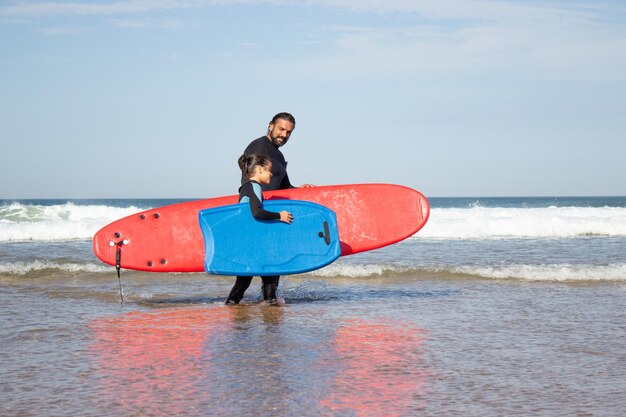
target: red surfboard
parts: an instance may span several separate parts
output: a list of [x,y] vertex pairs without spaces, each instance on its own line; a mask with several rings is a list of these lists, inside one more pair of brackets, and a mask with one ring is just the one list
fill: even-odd
[[[204,272],[204,242],[198,219],[199,210],[237,203],[238,195],[227,196],[181,203],[148,210],[117,220],[98,231],[93,238],[93,247],[95,255],[106,264],[117,265],[116,256],[119,256],[119,266],[126,269],[157,272]],[[421,229],[428,220],[430,209],[427,199],[420,192],[404,186],[387,184],[352,184],[278,190],[263,193],[265,200],[284,199],[310,201],[327,207],[336,213],[342,256],[380,248],[400,241],[411,236]]]

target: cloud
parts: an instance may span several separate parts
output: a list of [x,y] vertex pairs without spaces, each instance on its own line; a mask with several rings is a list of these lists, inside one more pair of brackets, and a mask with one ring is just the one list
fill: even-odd
[[577,79],[626,80],[626,36],[598,36],[593,30],[536,28],[532,30],[495,25],[460,28],[452,31],[435,27],[418,27],[398,29],[379,29],[375,28],[345,31],[336,38],[331,52],[314,59],[306,59],[295,62],[293,72],[305,78],[320,75],[350,80],[355,77],[383,77],[410,75],[415,78],[460,74],[517,74],[521,76],[538,76],[545,79]]
[[74,35],[90,31],[91,29],[84,27],[66,27],[57,26],[53,27],[47,27],[35,29],[35,31],[44,35],[49,36]]
[[149,19],[121,19],[113,20],[113,23],[116,27],[130,29],[160,29],[175,30],[183,28],[189,28],[189,22],[182,19]]
[[562,7],[558,8],[550,6],[551,2],[535,2],[476,0],[389,0],[384,2],[377,0],[310,0],[306,4],[310,6],[316,6],[347,10],[356,12],[393,13],[412,13],[427,19],[450,19],[513,20],[548,19],[553,15],[579,17],[586,14],[578,10],[568,10]]
[[[336,10],[349,13],[387,15],[373,27],[342,25],[331,26],[320,20],[307,22],[299,30],[310,34],[295,41],[303,48],[287,56],[285,64],[302,77],[331,76],[331,78],[371,77],[408,74],[428,77],[441,72],[452,73],[481,74],[534,72],[548,78],[626,79],[626,32],[621,22],[625,13],[624,7],[612,2],[498,1],[488,0],[173,0],[124,0],[107,2],[22,2],[0,7],[0,19],[21,19],[63,16],[106,16],[116,27],[133,28],[173,29],[188,27],[186,17],[177,20],[157,19],[149,12],[209,8],[219,5],[266,5],[270,7],[301,7]],[[263,49],[263,42],[240,43],[239,46]],[[58,28],[49,29],[50,34],[64,32]],[[313,50],[313,56],[306,56],[307,46]]]
[[[497,75],[501,74],[550,80],[626,80],[626,32],[621,24],[610,24],[612,17],[609,10],[603,14],[592,8],[578,10],[565,8],[560,9],[534,2],[530,5],[520,2],[449,1],[444,3],[485,5],[484,9],[458,8],[451,12],[438,6],[439,2],[415,2],[398,0],[385,3],[385,11],[417,11],[432,18],[428,19],[403,19],[401,25],[382,27],[333,26],[322,29],[332,35],[326,37],[328,46],[322,56],[302,57],[290,63],[290,72],[305,78],[317,77],[343,79],[402,76],[407,75],[417,79],[445,76]],[[374,8],[373,2],[352,2],[348,0],[344,5],[360,11]],[[443,17],[461,19],[453,23],[436,20]],[[318,1],[327,4],[332,2]]]
[[40,2],[18,3],[12,5],[0,7],[0,17],[15,18],[33,18],[55,16],[77,15],[81,16],[100,15],[132,14],[148,12],[156,10],[188,9],[221,2],[215,1],[188,1],[166,0],[147,1],[141,0],[128,0],[130,1],[100,2]]
[[[596,12],[590,7],[578,7],[560,3],[558,7],[552,2],[536,2],[473,0],[308,0],[204,0],[122,0],[105,2],[20,2],[0,7],[0,17],[9,18],[18,18],[75,15],[99,15],[132,14],[163,10],[206,8],[218,5],[242,5],[249,4],[273,6],[287,6],[331,9],[363,13],[410,13],[425,19],[452,19],[513,20],[517,21],[563,19],[587,19]],[[599,11],[601,6],[597,6]]]

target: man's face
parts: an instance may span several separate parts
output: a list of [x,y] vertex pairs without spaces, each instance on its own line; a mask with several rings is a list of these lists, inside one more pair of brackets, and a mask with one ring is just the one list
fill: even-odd
[[294,125],[290,122],[286,120],[282,119],[278,119],[275,123],[269,125],[268,136],[275,147],[280,147],[286,144],[291,134],[294,129]]

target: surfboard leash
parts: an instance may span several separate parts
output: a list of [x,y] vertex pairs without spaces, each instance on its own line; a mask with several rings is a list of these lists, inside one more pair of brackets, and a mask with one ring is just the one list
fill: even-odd
[[121,281],[121,257],[122,249],[121,251],[122,246],[128,242],[127,240],[121,240],[117,243],[113,242],[116,246],[116,264],[115,266],[116,268],[119,286],[120,301],[122,308],[124,303],[123,291]]

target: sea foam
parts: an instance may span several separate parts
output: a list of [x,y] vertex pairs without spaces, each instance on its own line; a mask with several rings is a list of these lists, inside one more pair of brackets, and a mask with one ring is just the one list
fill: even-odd
[[[357,265],[338,262],[318,270],[309,272],[300,276],[310,276],[322,280],[340,278],[351,278],[384,279],[396,276],[405,279],[438,279],[466,277],[503,280],[516,280],[558,282],[626,282],[626,264],[595,265],[581,264],[553,264],[539,265],[517,264],[486,266],[463,265],[459,266],[404,266],[380,264],[371,264]],[[24,276],[50,270],[54,271],[74,273],[82,273],[111,274],[112,267],[103,264],[85,263],[74,263],[36,260],[31,262],[0,262],[0,275],[15,275]],[[328,285],[321,280],[316,287]]]
[[501,279],[521,279],[533,281],[611,281],[622,282],[626,281],[626,264],[598,265],[553,264],[551,265],[512,265],[483,267],[469,266],[465,266],[450,268],[449,272],[486,278]]
[[19,241],[51,241],[85,239],[91,239],[97,230],[113,221],[140,211],[141,210],[133,206],[123,208],[100,205],[78,205],[68,202],[69,203],[48,206],[19,203],[14,203],[4,206],[0,206],[0,242]]
[[[474,206],[467,208],[432,208],[428,223],[414,236],[427,239],[489,239],[512,238],[562,238],[582,236],[626,236],[626,207],[558,207],[536,208],[499,208]],[[82,239],[91,239],[98,230],[111,222],[143,210],[133,206],[121,208],[103,205],[80,205],[69,203],[47,206],[16,203],[0,207],[0,242],[19,241],[52,241]]]
[[99,265],[91,263],[62,263],[50,261],[38,261],[26,262],[6,262],[0,263],[0,274],[11,275],[26,275],[40,271],[53,270],[74,273],[80,272],[99,273],[111,273],[111,267],[103,264]]
[[425,226],[416,236],[423,238],[457,239],[525,238],[561,238],[583,236],[626,236],[626,208],[618,207],[558,207],[536,208],[487,208],[478,206],[464,209],[456,208],[436,208],[431,210],[430,218]]
[[307,274],[322,278],[383,278],[391,276],[402,276],[409,279],[418,277],[422,279],[434,278],[439,279],[447,277],[454,278],[462,276],[491,279],[503,279],[537,281],[556,281],[560,282],[583,281],[595,281],[626,282],[626,264],[595,265],[583,264],[554,264],[540,265],[514,264],[491,266],[476,266],[472,265],[454,266],[405,266],[377,264],[354,265],[337,262],[319,270],[310,272]]

